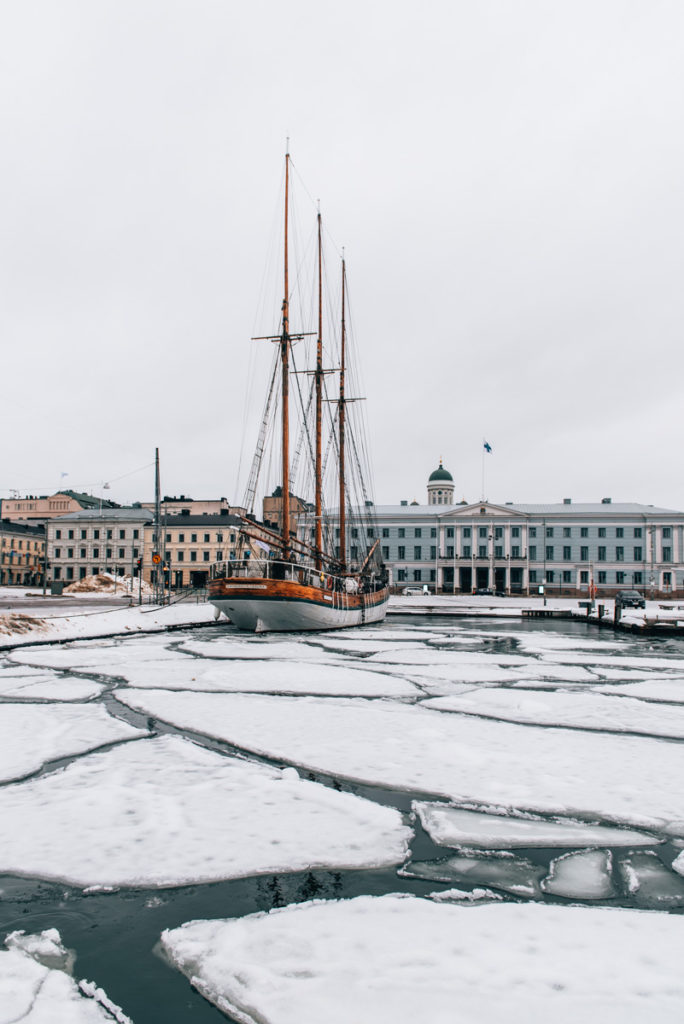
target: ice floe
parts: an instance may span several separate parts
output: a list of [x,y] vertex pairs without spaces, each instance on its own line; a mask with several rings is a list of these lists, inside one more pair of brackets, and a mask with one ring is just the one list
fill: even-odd
[[166,636],[162,642],[154,643],[154,638],[149,638],[147,643],[128,643],[104,645],[102,650],[89,646],[77,646],[67,647],[47,645],[43,647],[25,648],[12,651],[6,656],[16,664],[59,669],[75,669],[79,671],[116,675],[120,667],[138,661],[166,659],[164,660],[190,662],[190,657],[165,646],[169,642]]
[[653,845],[657,840],[643,833],[573,821],[552,821],[490,814],[461,809],[442,804],[416,801],[413,806],[419,817],[422,825],[436,844],[448,847],[464,846],[505,849],[519,847],[624,846]]
[[142,731],[112,717],[103,707],[92,704],[77,706],[53,703],[37,704],[19,704],[1,703],[0,708],[0,782],[21,778],[41,768],[43,764],[60,758],[83,753],[104,745],[146,735]]
[[611,694],[624,695],[656,702],[675,703],[684,703],[684,678],[668,678],[662,676],[658,679],[623,685],[614,685],[597,687],[596,689],[605,694]]
[[0,696],[7,698],[20,698],[28,700],[43,700],[66,701],[86,700],[102,693],[103,686],[91,680],[78,679],[57,673],[24,667],[15,669],[0,668]]
[[319,694],[402,697],[419,695],[420,691],[408,681],[389,674],[364,670],[362,661],[331,665],[312,662],[236,660],[228,659],[218,662],[202,658],[192,658],[177,664],[171,661],[132,663],[117,670],[117,674],[136,687],[225,692],[260,692],[294,694],[301,693]]
[[4,837],[0,849],[0,872],[68,881],[78,885],[169,886],[273,872],[322,867],[369,867],[398,863],[403,859],[410,833],[396,810],[298,778],[297,774],[214,753],[172,736],[135,742],[83,758],[59,772],[0,790],[0,813]]
[[398,872],[404,876],[448,883],[456,881],[488,886],[522,897],[537,898],[541,896],[540,882],[546,873],[545,868],[532,864],[529,860],[512,854],[493,851],[461,854],[438,860],[418,862],[410,861]]
[[602,693],[572,692],[544,692],[524,693],[517,689],[479,688],[466,694],[444,696],[423,701],[424,705],[438,710],[485,716],[513,722],[616,732],[629,732],[674,738],[684,738],[684,708],[666,708],[624,696],[606,696]]
[[117,689],[116,698],[136,709],[177,725],[226,740],[239,747],[337,776],[456,800],[571,816],[599,818],[660,831],[668,828],[676,834],[684,834],[684,807],[681,780],[684,776],[684,745],[646,737],[542,728],[443,713],[388,700],[187,693]]
[[555,859],[551,862],[549,875],[541,882],[543,891],[549,894],[571,899],[594,900],[609,899],[615,895],[612,883],[612,858],[610,852],[605,850],[590,850],[577,853],[569,853]]
[[674,1024],[681,1020],[684,988],[681,960],[684,920],[677,916],[643,914],[637,911],[508,903],[457,905],[407,896],[361,897],[348,901],[308,903],[234,920],[195,921],[163,934],[162,943],[168,955],[207,999],[245,1024],[342,1024],[361,1021],[376,1024],[455,1024],[490,1024],[553,1021],[557,1024],[573,1024],[588,1017],[603,1024],[633,1024],[651,1019]]
[[241,634],[230,637],[219,637],[208,641],[190,639],[183,642],[181,647],[182,651],[207,658],[220,659],[255,659],[266,660],[275,659],[301,661],[328,661],[332,656],[321,648],[308,643],[304,640],[299,642],[293,641],[266,639],[257,639],[245,640]]
[[0,952],[0,1024],[17,1024],[20,1020],[30,1024],[101,1024],[106,1023],[131,1024],[130,1019],[108,999],[102,990],[87,982],[77,985],[67,972],[70,958],[56,929],[49,929],[37,935],[26,935],[22,932],[13,932],[6,940],[9,950]]
[[684,906],[684,880],[669,870],[653,852],[643,851],[621,858],[618,864],[618,870],[628,891],[638,905],[645,908],[661,909]]

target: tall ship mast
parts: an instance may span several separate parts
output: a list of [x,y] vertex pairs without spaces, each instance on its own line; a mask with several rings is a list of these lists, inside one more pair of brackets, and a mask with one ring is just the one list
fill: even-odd
[[[349,432],[347,404],[358,400],[346,395],[348,362],[346,261],[342,259],[337,398],[327,398],[326,376],[333,374],[324,368],[323,306],[324,292],[322,225],[320,209],[316,219],[317,330],[293,333],[290,326],[290,211],[291,163],[289,151],[285,155],[285,196],[283,226],[283,292],[279,333],[254,339],[271,341],[278,346],[278,357],[268,391],[261,428],[248,484],[247,508],[253,506],[274,407],[280,402],[280,482],[273,495],[279,495],[278,522],[261,522],[252,514],[244,518],[235,557],[213,564],[209,584],[209,601],[239,628],[255,632],[272,631],[326,630],[379,622],[385,617],[389,595],[388,575],[378,555],[378,540],[370,524],[360,530],[359,523],[372,515],[372,502],[367,499],[367,485],[361,473],[358,444]],[[292,495],[293,470],[303,451],[311,457],[313,475],[313,502],[309,503]],[[316,338],[312,370],[295,370],[292,345],[312,335]],[[329,462],[337,466],[337,511],[324,509],[324,473]],[[300,402],[300,441],[293,457],[290,444],[291,397]],[[353,458],[363,500],[354,509],[349,500],[348,455]],[[310,400],[304,403],[297,383],[291,396],[292,374],[309,374],[313,385]],[[328,436],[324,439],[324,406],[330,418]],[[348,543],[349,531],[357,543]]]

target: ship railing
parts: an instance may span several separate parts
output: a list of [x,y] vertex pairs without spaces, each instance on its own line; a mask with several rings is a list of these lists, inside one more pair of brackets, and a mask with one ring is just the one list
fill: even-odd
[[[214,563],[210,570],[210,579],[236,578],[251,579],[255,578],[293,581],[332,592],[334,605],[338,607],[346,607],[348,603],[348,596],[356,591],[350,587],[350,577],[333,574],[306,564],[274,559],[251,559],[242,560],[233,559]],[[377,591],[385,585],[380,577],[364,577],[364,591]]]

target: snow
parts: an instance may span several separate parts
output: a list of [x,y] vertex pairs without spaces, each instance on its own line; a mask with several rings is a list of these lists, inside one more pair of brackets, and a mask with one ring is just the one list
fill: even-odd
[[15,646],[29,640],[53,641],[93,637],[160,632],[172,626],[210,624],[214,621],[214,607],[207,603],[180,602],[170,606],[146,606],[118,607],[100,611],[75,611],[66,613],[63,607],[56,614],[51,607],[41,611],[41,617],[17,616],[32,622],[19,623],[16,629],[11,627],[8,633],[4,632],[0,620],[0,649]]
[[524,858],[505,853],[491,851],[466,854],[461,854],[438,860],[422,862],[410,862],[400,870],[400,874],[409,877],[448,883],[456,881],[488,886],[519,896],[529,898],[541,898],[540,882],[545,874],[545,868],[533,864]]
[[313,660],[324,662],[331,660],[330,655],[321,649],[311,645],[304,640],[298,642],[289,640],[257,639],[245,640],[243,634],[234,634],[225,638],[219,637],[208,641],[190,639],[183,642],[181,650],[204,657],[218,659],[287,659],[296,661]]
[[67,952],[62,945],[59,933],[56,929],[50,929],[35,936],[26,936],[22,933],[13,933],[8,938],[9,950],[0,952],[0,1024],[16,1024],[19,1020],[30,1024],[101,1024],[115,1020],[122,1024],[131,1024],[130,1020],[99,991],[104,999],[86,998],[92,994],[79,988],[71,977],[62,969],[49,966],[50,960],[67,960]]
[[52,645],[25,648],[12,651],[6,657],[14,664],[45,668],[64,669],[75,669],[81,671],[114,675],[118,675],[119,667],[149,660],[164,660],[180,662],[191,666],[196,660],[178,651],[167,649],[168,637],[163,636],[158,638],[149,638],[144,644],[138,641],[110,642],[103,641],[98,647],[80,644],[58,646]]
[[0,850],[0,872],[62,880],[78,885],[172,886],[188,883],[321,867],[354,868],[390,865],[403,861],[410,833],[396,810],[301,779],[293,773],[217,754],[172,736],[135,742],[83,758],[58,772],[0,790],[0,817],[5,835]]
[[148,715],[228,741],[239,747],[322,772],[392,788],[442,796],[460,803],[468,801],[570,816],[606,818],[644,828],[684,835],[684,806],[680,781],[684,774],[684,745],[648,738],[526,726],[453,715],[385,700],[220,694],[177,693],[126,689],[115,691],[118,700]]
[[532,694],[510,689],[480,688],[467,694],[445,696],[424,701],[424,705],[438,710],[485,716],[514,722],[616,732],[629,732],[674,738],[684,738],[684,708],[665,708],[627,697],[609,696],[588,692],[536,692]]
[[442,804],[416,801],[413,805],[423,826],[434,843],[448,847],[458,846],[508,848],[522,847],[619,846],[653,845],[656,840],[649,836],[632,830],[611,828],[574,821],[552,821],[541,819],[517,818],[464,810]]
[[645,851],[632,854],[620,860],[618,865],[619,871],[625,885],[639,907],[664,909],[684,906],[684,881],[665,866],[655,853]]
[[392,672],[433,684],[434,689],[445,689],[444,683],[465,683],[492,682],[516,684],[523,674],[526,680],[535,678],[565,682],[598,682],[597,676],[587,669],[579,666],[551,665],[526,658],[520,667],[501,667],[493,657],[486,655],[481,656],[486,660],[475,662],[471,656],[459,652],[452,656],[452,664],[442,663],[420,665],[396,662],[388,663],[378,662],[372,657],[365,659],[364,664],[368,667],[375,666],[386,672]]
[[[684,679],[678,678],[661,677],[621,686],[617,685],[603,686],[599,688],[602,693],[624,695],[652,701],[660,701],[668,703],[684,703]],[[675,710],[668,708],[668,713]]]
[[39,770],[44,764],[60,758],[84,753],[104,745],[146,735],[144,732],[110,716],[103,707],[96,705],[73,706],[57,704],[1,703],[0,708],[0,781],[17,779]]
[[611,881],[612,859],[610,851],[600,850],[591,850],[578,853],[570,853],[557,858],[551,862],[549,876],[542,881],[542,890],[552,895],[573,899],[592,900],[609,899],[615,895]]
[[362,896],[349,901],[308,903],[234,920],[196,921],[162,934],[163,949],[206,998],[245,1024],[349,1024],[355,1022],[378,1024],[499,1024],[503,1019],[514,1024],[571,1024],[588,1019],[606,1024],[636,1024],[651,1019],[670,1024],[681,1021],[684,989],[681,961],[684,920],[678,916],[650,915],[627,910],[506,903],[455,905],[407,896],[390,895],[381,897]]
[[85,700],[101,694],[103,686],[90,680],[75,679],[52,672],[47,672],[29,668],[15,669],[0,666],[0,696],[7,698],[17,698],[34,700],[67,701]]
[[124,678],[133,686],[179,690],[265,692],[295,694],[299,693],[345,695],[404,697],[416,696],[421,692],[408,681],[388,675],[343,665],[325,665],[308,662],[233,660],[214,663],[206,659],[196,658],[177,664],[170,661],[130,663],[117,669],[117,675]]

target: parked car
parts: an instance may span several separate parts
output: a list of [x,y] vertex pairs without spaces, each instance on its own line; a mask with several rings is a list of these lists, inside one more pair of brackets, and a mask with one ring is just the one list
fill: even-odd
[[645,599],[637,590],[621,590],[616,595],[615,601],[625,607],[645,608]]
[[474,591],[476,596],[494,596],[494,590],[490,588],[479,588]]
[[424,592],[421,588],[413,587],[405,587],[401,592],[403,596],[423,596]]

